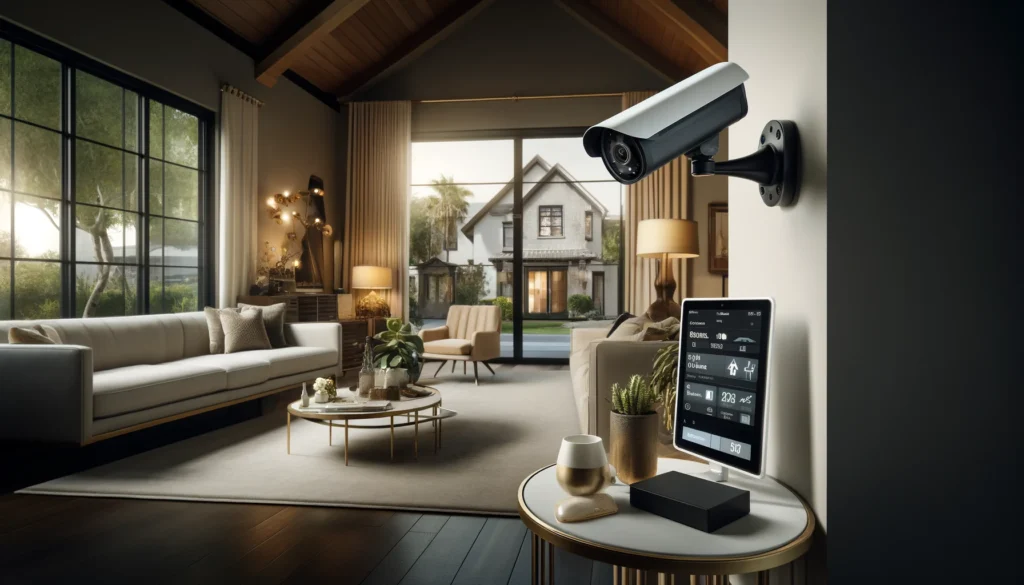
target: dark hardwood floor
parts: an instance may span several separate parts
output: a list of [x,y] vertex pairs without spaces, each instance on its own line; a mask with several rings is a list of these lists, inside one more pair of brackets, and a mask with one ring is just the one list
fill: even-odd
[[[392,585],[475,584],[529,584],[530,552],[527,528],[516,518],[426,514],[359,509],[45,496],[12,494],[0,497],[0,584],[67,583],[277,583],[312,583]],[[611,567],[570,554],[555,552],[557,584],[611,584]]]

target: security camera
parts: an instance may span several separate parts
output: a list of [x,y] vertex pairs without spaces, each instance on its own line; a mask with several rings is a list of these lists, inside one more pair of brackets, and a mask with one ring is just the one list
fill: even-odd
[[727,62],[714,65],[587,130],[583,137],[584,148],[590,157],[601,157],[606,168],[617,181],[624,184],[636,183],[673,159],[685,154],[691,161],[691,174],[695,176],[726,175],[753,180],[759,183],[762,199],[768,206],[787,205],[794,202],[798,188],[797,163],[799,156],[799,139],[794,122],[772,120],[763,128],[756,153],[736,160],[717,162],[712,159],[718,151],[718,137],[720,132],[745,116],[748,112],[744,83],[750,77],[739,65]]

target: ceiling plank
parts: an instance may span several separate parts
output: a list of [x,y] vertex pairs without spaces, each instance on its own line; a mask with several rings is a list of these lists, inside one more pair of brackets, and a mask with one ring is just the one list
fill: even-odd
[[370,0],[335,0],[317,13],[294,33],[281,43],[270,50],[265,58],[259,61],[256,67],[256,77],[259,82],[272,88],[278,77],[288,69],[290,64],[324,36],[328,34],[359,11]]
[[360,90],[370,86],[405,64],[417,58],[463,25],[471,20],[494,0],[457,0],[427,24],[411,35],[380,60],[343,83],[335,93],[345,99]]
[[709,64],[719,63],[727,60],[727,49],[724,43],[716,37],[696,19],[671,0],[641,0],[643,8],[656,17],[664,20],[682,30],[690,46]]
[[728,16],[719,11],[714,5],[704,0],[674,0],[675,4],[694,19],[697,23],[705,29],[720,43],[727,48],[728,44]]
[[687,77],[694,72],[687,71],[643,42],[584,0],[556,0],[556,3],[583,24],[603,38],[651,69],[665,80],[674,83]]

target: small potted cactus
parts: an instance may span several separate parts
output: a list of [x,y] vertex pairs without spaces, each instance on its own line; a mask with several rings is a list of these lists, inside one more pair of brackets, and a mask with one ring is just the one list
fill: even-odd
[[643,376],[633,375],[625,388],[616,383],[611,387],[612,409],[610,416],[610,462],[616,468],[618,476],[623,482],[629,484],[653,477],[657,472],[658,416],[655,409],[659,399],[657,391],[649,385]]

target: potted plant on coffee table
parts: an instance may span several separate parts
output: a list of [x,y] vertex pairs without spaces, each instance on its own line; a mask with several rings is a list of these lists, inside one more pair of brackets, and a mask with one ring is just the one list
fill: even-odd
[[423,340],[414,333],[411,324],[403,323],[401,319],[393,318],[387,320],[387,329],[376,335],[375,339],[381,342],[374,347],[374,362],[380,369],[405,369],[411,382],[418,381],[421,369],[420,357],[424,350]]
[[648,385],[644,377],[639,375],[632,375],[626,388],[614,383],[611,389],[612,401],[612,410],[610,414],[610,454],[611,464],[616,468],[618,476],[623,482],[629,484],[652,477],[657,473],[657,448],[658,416],[655,410],[659,397],[656,391]]
[[661,416],[658,434],[658,438],[661,443],[668,444],[673,441],[673,424],[678,378],[678,368],[679,346],[678,341],[659,349],[653,363],[653,371],[650,377],[649,384],[651,388],[659,397]]

